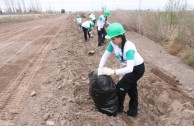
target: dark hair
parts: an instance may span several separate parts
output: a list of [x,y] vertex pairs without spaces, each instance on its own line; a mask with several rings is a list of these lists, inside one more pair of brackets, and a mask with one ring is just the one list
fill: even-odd
[[126,38],[124,33],[123,35],[116,36],[117,38],[121,37],[122,38],[121,49],[122,52],[121,61],[124,61],[123,58],[124,46],[126,42]]

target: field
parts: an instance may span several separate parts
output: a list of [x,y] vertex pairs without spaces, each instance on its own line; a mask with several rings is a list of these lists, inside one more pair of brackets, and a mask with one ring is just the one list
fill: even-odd
[[[194,126],[194,73],[193,69],[183,63],[179,57],[173,56],[162,46],[158,43],[145,36],[129,30],[126,33],[127,39],[135,43],[139,52],[144,58],[146,67],[146,71],[142,79],[138,82],[139,102],[139,114],[135,119],[124,114],[120,114],[114,118],[101,113],[96,109],[93,101],[89,95],[89,81],[88,74],[97,68],[101,57],[105,50],[108,43],[101,47],[97,47],[97,33],[95,28],[93,32],[94,36],[85,42],[82,30],[79,30],[74,21],[75,15],[69,13],[62,15],[55,15],[38,19],[21,22],[5,23],[0,24],[0,89],[0,126],[44,126],[48,125],[61,126],[99,126],[103,125],[108,126],[166,126],[174,125],[179,126]],[[112,55],[106,65],[111,68],[119,68],[119,64]],[[126,95],[125,106],[126,111],[129,100],[128,96]],[[87,55],[91,51],[95,51],[95,55]],[[115,82],[118,77],[114,76]],[[115,20],[110,17],[110,21]]]

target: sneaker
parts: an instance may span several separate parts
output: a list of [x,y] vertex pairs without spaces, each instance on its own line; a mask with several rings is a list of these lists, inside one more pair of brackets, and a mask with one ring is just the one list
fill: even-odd
[[138,110],[128,110],[127,113],[127,115],[132,117],[136,117],[138,112],[136,111]]

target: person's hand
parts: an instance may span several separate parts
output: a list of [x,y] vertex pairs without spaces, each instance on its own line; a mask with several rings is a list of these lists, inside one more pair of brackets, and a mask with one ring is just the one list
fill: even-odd
[[109,25],[110,25],[112,24],[107,21],[106,23]]
[[100,29],[102,28],[98,27],[98,31],[102,30]]
[[106,67],[101,67],[103,68],[98,68],[98,76],[103,75],[110,75],[114,74],[114,70]]

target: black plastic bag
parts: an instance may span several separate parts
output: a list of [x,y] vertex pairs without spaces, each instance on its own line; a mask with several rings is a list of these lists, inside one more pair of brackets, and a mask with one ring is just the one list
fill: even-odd
[[118,107],[118,98],[117,93],[116,86],[114,82],[111,77],[111,76],[102,75],[100,76],[97,75],[97,71],[94,71],[89,74],[89,93],[92,98],[94,101],[95,105],[99,111],[106,114],[110,116],[116,116]]

